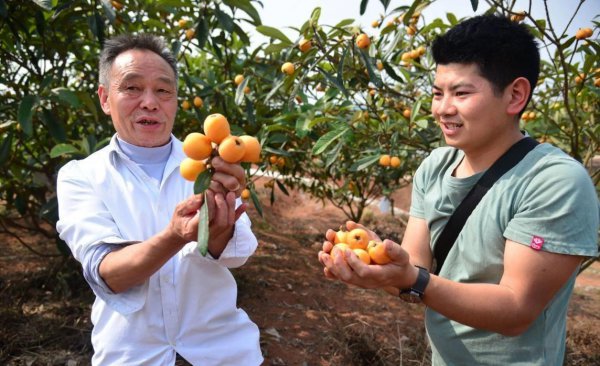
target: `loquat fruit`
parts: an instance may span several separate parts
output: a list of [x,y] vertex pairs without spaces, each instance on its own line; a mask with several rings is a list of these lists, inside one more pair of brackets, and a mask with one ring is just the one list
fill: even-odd
[[367,231],[361,228],[356,228],[350,231],[349,231],[346,238],[346,242],[351,249],[355,249],[358,248],[362,249],[366,249],[368,244],[370,240],[369,235]]
[[281,71],[284,73],[288,75],[290,75],[294,74],[295,70],[295,67],[293,63],[289,62],[285,62],[281,67]]
[[371,42],[371,41],[368,35],[363,33],[359,35],[358,35],[356,39],[356,44],[358,48],[362,49],[366,49],[370,46]]
[[353,251],[362,262],[367,265],[371,263],[371,259],[369,254],[368,253],[365,249],[355,248],[357,249],[353,249]]
[[248,189],[244,189],[241,193],[241,198],[245,200],[249,199],[250,197],[250,190]]
[[311,40],[307,39],[303,39],[299,42],[298,46],[301,52],[305,53],[306,52],[310,50],[312,46]]
[[244,155],[245,151],[245,145],[243,141],[237,136],[230,135],[224,138],[220,143],[218,147],[218,152],[220,157],[225,161],[229,163],[236,163],[240,162]]
[[244,79],[244,75],[239,74],[235,76],[234,81],[235,85],[240,85],[242,83]]
[[207,116],[204,122],[203,127],[205,135],[210,138],[211,141],[219,145],[225,138],[229,136],[231,132],[229,123],[225,117],[222,114],[217,113]]
[[201,133],[196,132],[192,132],[186,136],[183,142],[183,150],[186,155],[187,156],[195,160],[202,160],[207,159],[211,155],[212,151],[212,145],[211,141],[208,137]]
[[382,265],[391,262],[391,260],[388,255],[386,251],[385,246],[382,242],[376,242],[378,241],[371,240],[368,245],[367,248],[371,261],[377,264]]
[[390,165],[391,163],[391,159],[390,155],[384,154],[385,155],[381,155],[379,159],[379,165],[386,167]]
[[239,137],[243,142],[245,146],[245,150],[244,154],[241,159],[242,162],[258,163],[260,160],[261,147],[260,143],[257,138],[252,136],[247,135],[243,135]]
[[185,31],[186,38],[189,40],[193,39],[195,35],[195,29],[191,28],[190,28]]
[[186,180],[194,182],[200,173],[206,170],[206,164],[202,161],[195,160],[187,157],[180,163],[180,175]]

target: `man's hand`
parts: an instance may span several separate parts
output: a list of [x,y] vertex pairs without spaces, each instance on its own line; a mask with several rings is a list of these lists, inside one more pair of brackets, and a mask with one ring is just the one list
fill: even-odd
[[[327,278],[333,279],[337,279],[349,284],[364,288],[382,288],[389,292],[398,293],[394,289],[410,287],[416,280],[418,269],[409,263],[410,256],[399,244],[387,239],[383,241],[386,252],[392,261],[387,265],[364,264],[351,249],[339,254],[334,260],[330,253],[333,246],[332,242],[336,233],[332,230],[328,230],[326,234],[326,240],[323,244],[322,251],[319,252],[318,258],[324,267],[324,273]],[[346,225],[349,230],[359,227],[365,229],[373,240],[380,240],[376,234],[362,226],[350,221]]]
[[215,170],[210,185],[210,190],[216,193],[220,193],[225,196],[229,192],[235,192],[235,196],[239,197],[246,185],[245,173],[243,168],[238,164],[233,164],[225,162],[221,157],[214,157],[212,160],[212,166]]
[[222,253],[233,234],[235,227],[235,223],[240,216],[245,212],[246,204],[242,203],[236,210],[235,205],[236,198],[234,192],[229,192],[225,195],[208,190],[207,193],[207,200],[209,215],[209,235],[208,250],[214,258],[218,258]]
[[203,197],[201,193],[197,195],[194,195],[179,203],[176,207],[173,215],[167,229],[169,233],[179,239],[183,243],[197,240],[198,230],[198,221],[199,219],[197,213],[203,202]]

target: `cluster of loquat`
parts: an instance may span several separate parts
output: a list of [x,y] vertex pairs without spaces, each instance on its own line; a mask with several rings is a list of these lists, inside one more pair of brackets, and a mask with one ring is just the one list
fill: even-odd
[[[225,161],[229,163],[239,163],[243,162],[254,163],[260,162],[261,146],[257,138],[252,136],[247,135],[237,136],[231,135],[230,125],[226,117],[219,113],[215,113],[206,117],[203,126],[204,134],[197,132],[193,132],[187,135],[183,142],[183,150],[187,157],[180,163],[180,173],[183,178],[189,181],[195,181],[201,173],[210,168],[210,162],[213,157],[218,155]],[[242,198],[248,198],[249,194],[245,189],[242,194]]]
[[381,265],[389,263],[390,259],[386,252],[385,247],[382,242],[371,240],[367,231],[361,228],[356,228],[350,231],[340,230],[336,232],[333,244],[334,245],[330,253],[334,260],[341,252],[348,250],[352,250],[363,263],[368,264],[376,264]]
[[391,156],[387,154],[384,154],[380,156],[379,161],[379,165],[385,167],[389,167],[396,168],[400,166],[401,164],[401,159],[397,156]]

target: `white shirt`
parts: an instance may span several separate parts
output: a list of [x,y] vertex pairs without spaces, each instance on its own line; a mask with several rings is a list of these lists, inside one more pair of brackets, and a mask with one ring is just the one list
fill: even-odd
[[193,183],[185,181],[179,174],[179,164],[185,158],[180,141],[171,135],[172,147],[161,182],[150,177],[134,162],[128,158],[118,146],[115,135],[108,146],[82,160],[68,162],[59,172],[57,182],[59,213],[57,229],[61,238],[67,243],[76,259],[81,262],[85,276],[96,295],[91,316],[93,325],[92,342],[95,352],[91,362],[95,365],[174,365],[176,351],[194,365],[259,365],[263,360],[260,349],[258,328],[237,305],[237,285],[229,269],[243,265],[257,247],[257,241],[250,229],[250,219],[244,214],[236,221],[234,235],[219,258],[203,257],[196,251],[196,242],[190,242],[166,263],[143,284],[120,294],[113,293],[98,275],[98,266],[103,257],[115,247],[145,240],[162,230],[169,222],[176,205],[193,194]]

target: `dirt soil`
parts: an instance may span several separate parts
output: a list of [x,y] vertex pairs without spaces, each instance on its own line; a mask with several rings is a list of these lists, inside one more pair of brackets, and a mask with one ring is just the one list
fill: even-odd
[[[346,219],[338,208],[312,200],[308,195],[293,191],[288,197],[277,190],[274,205],[269,205],[269,193],[261,188],[259,194],[265,214],[261,218],[253,207],[248,210],[259,242],[258,250],[245,266],[233,271],[239,285],[239,304],[260,327],[262,351],[265,357],[264,365],[429,365],[429,352],[423,324],[423,308],[419,305],[407,304],[381,291],[358,289],[324,279],[317,255],[327,229],[339,227]],[[0,365],[89,365],[91,354],[89,314],[94,297],[82,278],[78,263],[57,256],[43,257],[33,254],[14,238],[0,235],[3,250],[0,255]],[[569,311],[566,365],[600,365],[600,263],[596,262],[579,276]],[[381,214],[376,205],[367,210],[362,220],[384,237],[400,240],[404,227],[401,215]],[[53,243],[33,237],[20,237],[30,246],[50,256],[57,252]],[[407,192],[399,192],[395,197],[395,205],[404,210],[408,209]],[[179,359],[177,365],[188,365],[184,360]]]

